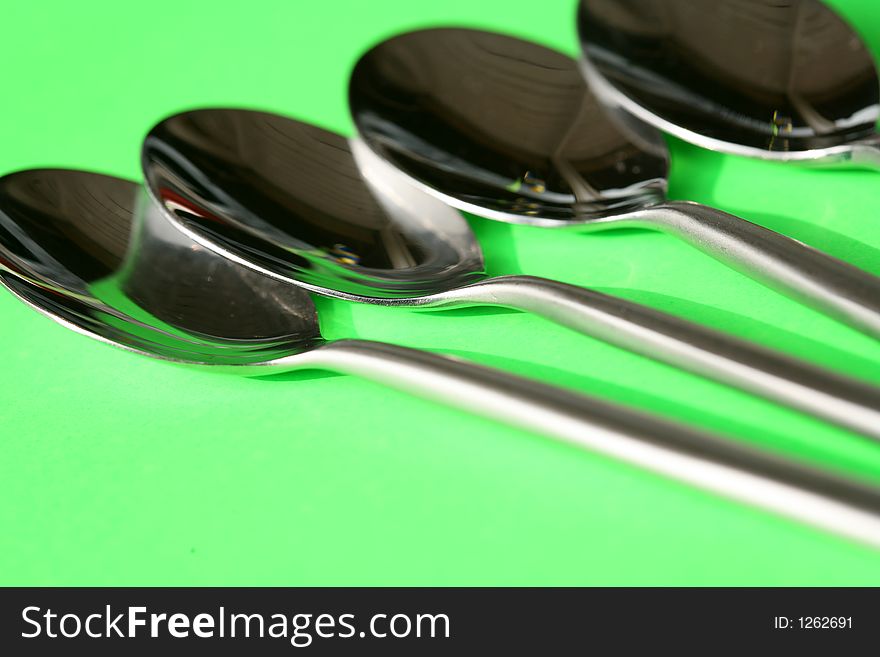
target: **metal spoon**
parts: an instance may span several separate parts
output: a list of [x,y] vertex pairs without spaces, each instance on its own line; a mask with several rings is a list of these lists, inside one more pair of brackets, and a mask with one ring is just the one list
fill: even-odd
[[466,362],[388,344],[354,340],[322,341],[314,307],[305,291],[261,275],[208,251],[169,225],[166,212],[145,198],[136,183],[97,174],[65,170],[34,170],[0,177],[0,282],[25,303],[67,327],[104,342],[155,358],[252,375],[317,368],[358,375],[595,451],[699,487],[880,548],[880,487],[852,481],[629,409]]
[[717,0],[708,12],[703,5],[687,0],[581,0],[578,16],[578,28],[592,83],[608,102],[673,135],[713,150],[773,160],[856,164],[880,167],[880,140],[875,125],[880,113],[880,84],[870,52],[854,29],[820,0]]
[[692,203],[665,201],[668,152],[659,132],[622,112],[607,114],[583,81],[575,60],[536,44],[493,33],[463,29],[433,29],[401,35],[379,44],[362,57],[352,73],[349,97],[354,122],[368,146],[383,159],[407,174],[412,181],[458,208],[503,221],[549,226],[575,226],[586,232],[619,227],[649,228],[671,233],[727,265],[875,337],[880,337],[880,279],[791,239],[718,210]]
[[872,437],[880,439],[880,388],[848,379],[775,352],[631,302],[570,285],[528,276],[485,277],[480,249],[465,220],[457,211],[400,179],[400,175],[360,143],[296,120],[255,111],[214,109],[188,112],[168,118],[153,128],[144,142],[143,163],[148,190],[181,229],[202,245],[262,273],[324,295],[384,305],[442,308],[478,305],[500,305],[531,312],[610,343],[769,398]]

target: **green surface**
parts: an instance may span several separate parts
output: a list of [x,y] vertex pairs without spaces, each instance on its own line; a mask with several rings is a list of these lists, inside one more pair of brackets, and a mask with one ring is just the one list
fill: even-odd
[[[880,584],[880,553],[571,448],[350,377],[294,375],[267,380],[236,378],[190,370],[135,356],[74,334],[26,308],[6,292],[0,294],[0,492],[0,584],[279,584]],[[147,3],[14,3],[4,8],[0,31],[4,100],[0,113],[0,173],[31,166],[72,166],[138,178],[138,142],[155,120],[197,106],[243,106],[277,111],[351,134],[346,104],[347,75],[357,56],[372,44],[403,29],[450,24],[490,28],[523,36],[575,53],[572,0],[541,3],[504,0],[268,2],[228,3],[155,1]],[[326,337],[363,337],[454,353],[724,432],[733,437],[880,482],[880,446],[787,410],[621,351],[524,314],[481,310],[423,313],[317,300]],[[733,272],[668,236],[635,230],[584,236],[471,219],[493,274],[528,273],[596,287],[733,332],[879,382],[880,345]],[[813,171],[726,157],[674,142],[671,197],[705,202],[782,231],[880,274],[880,176],[870,172]],[[835,0],[880,57],[880,12],[872,1]]]

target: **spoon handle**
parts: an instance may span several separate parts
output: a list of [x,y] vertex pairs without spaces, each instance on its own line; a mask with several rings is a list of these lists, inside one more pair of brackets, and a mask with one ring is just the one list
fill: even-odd
[[798,241],[714,208],[690,202],[668,202],[637,213],[637,221],[648,227],[675,234],[710,256],[774,289],[837,319],[875,338],[880,338],[880,278]]
[[577,446],[744,503],[880,548],[880,488],[868,483],[851,480],[722,437],[696,430],[629,408],[461,360],[394,345],[356,340],[340,340],[303,354],[257,366],[257,372],[309,368],[321,368],[362,377],[504,423],[573,444]]
[[435,296],[430,307],[481,304],[505,306],[532,313],[614,345],[770,399],[880,441],[880,388],[833,372],[775,351],[624,299],[556,281],[528,276],[503,276]]

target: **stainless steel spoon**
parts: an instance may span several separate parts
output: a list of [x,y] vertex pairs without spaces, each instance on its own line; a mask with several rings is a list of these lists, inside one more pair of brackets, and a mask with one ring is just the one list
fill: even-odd
[[500,305],[531,312],[607,342],[775,400],[872,437],[880,439],[880,389],[640,305],[582,288],[528,276],[485,277],[480,249],[465,220],[457,211],[400,179],[400,174],[358,142],[283,116],[252,111],[212,109],[187,112],[166,119],[151,130],[144,143],[143,162],[148,189],[177,225],[200,244],[259,272],[323,295],[384,305],[441,308],[480,305]]
[[687,202],[665,201],[668,152],[659,131],[623,113],[607,114],[583,80],[575,60],[533,43],[493,33],[464,29],[432,29],[400,35],[375,46],[360,59],[351,76],[349,99],[355,125],[369,147],[420,186],[456,207],[498,220],[547,226],[573,226],[585,232],[622,227],[650,228],[673,234],[716,259],[772,287],[873,336],[880,337],[880,279],[806,245],[713,208]]
[[581,0],[578,16],[579,32],[592,83],[606,101],[622,108],[654,126],[693,143],[718,151],[773,160],[856,164],[880,167],[880,140],[875,127],[880,111],[880,84],[872,56],[857,32],[830,8],[818,0],[716,0],[708,12],[703,4],[687,0]]
[[141,354],[175,362],[252,375],[317,368],[361,376],[567,442],[880,548],[880,487],[846,479],[635,411],[462,361],[392,345],[357,340],[323,341],[314,307],[305,291],[259,274],[208,251],[171,226],[164,209],[148,201],[136,183],[97,174],[66,170],[31,170],[0,177],[0,282],[25,303],[65,326],[93,338]]

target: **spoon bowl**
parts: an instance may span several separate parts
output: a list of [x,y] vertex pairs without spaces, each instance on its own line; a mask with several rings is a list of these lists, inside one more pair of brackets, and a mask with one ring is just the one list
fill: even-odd
[[[437,200],[406,187],[385,191],[369,187],[356,161],[359,145],[322,128],[269,113],[241,110],[199,110],[178,115],[156,125],[145,140],[143,150],[144,171],[149,190],[180,227],[197,241],[208,242],[216,249],[271,276],[326,295],[375,300],[427,296],[485,278],[482,254],[472,233],[461,215]],[[372,167],[384,166],[373,160]]]
[[190,240],[158,216],[139,186],[126,180],[75,170],[28,170],[0,178],[0,260],[4,285],[32,306],[80,332],[139,353],[182,362],[248,364],[307,351],[321,343],[315,306],[305,291],[266,278],[244,267],[229,267],[213,253]]
[[688,0],[580,0],[578,26],[588,77],[605,102],[621,107],[651,125],[703,147],[729,153],[773,160],[824,163],[878,164],[876,122],[880,114],[880,81],[870,52],[856,31],[837,13],[818,0],[795,0],[783,3],[772,0],[724,0],[714,3],[712,12]]
[[375,153],[430,191],[459,208],[510,222],[544,225],[591,221],[643,208],[664,201],[668,163],[666,149],[655,130],[641,143],[634,142],[615,125],[592,95],[586,93],[582,76],[569,58],[551,49],[499,34],[472,30],[438,28],[399,35],[374,47],[357,62],[350,79],[349,101],[353,119],[363,140]]

